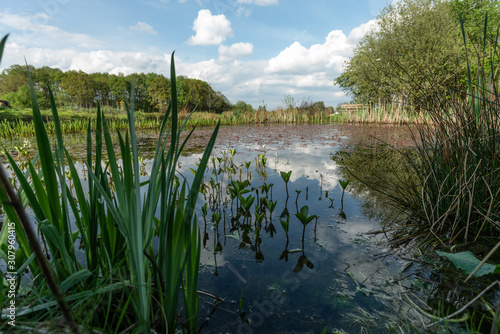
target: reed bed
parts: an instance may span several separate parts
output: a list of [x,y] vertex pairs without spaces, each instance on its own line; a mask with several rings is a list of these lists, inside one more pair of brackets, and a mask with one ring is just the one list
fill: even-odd
[[[305,111],[295,108],[286,109],[280,108],[273,111],[259,110],[250,112],[228,111],[219,114],[204,112],[189,113],[185,110],[179,111],[178,127],[190,116],[190,121],[187,127],[214,126],[218,123],[222,125],[253,125],[276,124],[316,124],[339,123],[366,123],[389,124],[418,124],[427,119],[424,113],[417,113],[410,109],[399,108],[394,105],[386,105],[378,107],[373,106],[368,110],[361,110],[351,113],[330,113],[326,111]],[[19,110],[19,119],[12,116],[18,111],[11,111],[7,117],[0,121],[0,138],[7,139],[35,136],[35,128],[31,117]],[[61,129],[64,134],[77,133],[87,133],[87,118],[95,116],[86,110],[71,111],[66,109],[61,116]],[[150,114],[135,112],[135,130],[158,129],[159,131],[164,115],[158,113]],[[108,109],[104,112],[110,129],[125,131],[128,127],[128,122],[123,111],[115,109]],[[42,112],[43,117],[48,133],[54,136],[55,132],[52,116],[46,112]],[[95,131],[95,127],[93,123],[90,130]],[[171,120],[166,124],[171,128]],[[0,119],[2,115],[0,111]]]
[[352,112],[343,112],[333,116],[333,121],[341,123],[352,123],[375,124],[392,124],[396,125],[411,124],[420,124],[431,121],[431,119],[426,111],[417,111],[414,107],[410,106],[403,107],[399,104],[383,104],[381,105],[371,104],[369,108],[357,110]]
[[405,219],[406,224],[396,224],[403,229],[399,232],[400,240],[411,240],[418,236],[437,245],[447,246],[460,245],[468,247],[474,242],[483,252],[497,243],[500,229],[500,100],[497,56],[499,50],[498,41],[491,45],[484,45],[477,56],[477,75],[472,78],[469,54],[467,57],[468,72],[466,88],[450,88],[446,91],[436,89],[426,94],[433,98],[424,102],[421,107],[427,114],[429,119],[417,125],[417,130],[414,134],[417,149],[413,151],[401,151],[405,164],[405,174],[397,177],[379,173],[381,183],[374,188],[388,195],[397,210]]

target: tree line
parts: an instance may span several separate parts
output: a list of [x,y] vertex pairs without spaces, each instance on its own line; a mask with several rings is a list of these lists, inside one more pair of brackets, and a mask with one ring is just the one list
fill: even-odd
[[[58,105],[76,108],[91,108],[97,105],[119,108],[123,107],[125,101],[131,101],[131,87],[134,86],[133,97],[135,109],[145,112],[165,112],[170,101],[170,80],[162,74],[150,73],[133,73],[129,75],[102,73],[87,73],[82,71],[71,70],[64,72],[59,69],[46,66],[38,68],[31,66],[12,65],[0,73],[0,97],[10,102],[12,106],[22,108],[31,106],[28,77],[28,68],[31,75],[37,97],[41,108],[50,108],[49,86]],[[180,108],[218,113],[228,110],[233,107],[227,98],[221,92],[215,91],[206,81],[179,76],[177,80],[178,88],[178,101]],[[246,109],[241,111],[252,110],[252,106],[238,100],[236,107]]]
[[[354,103],[384,103],[397,102],[402,104],[422,106],[431,100],[432,91],[454,89],[464,90],[467,83],[467,64],[466,53],[472,59],[490,59],[491,46],[496,42],[500,20],[500,3],[496,0],[401,0],[385,7],[377,18],[376,26],[363,37],[354,49],[354,54],[345,64],[340,76],[335,79],[334,84],[338,85],[351,96]],[[483,68],[478,68],[478,61],[470,62],[472,77],[479,71],[488,71],[488,64]],[[459,17],[462,18],[465,35],[464,39]],[[494,59],[498,62],[498,54]]]

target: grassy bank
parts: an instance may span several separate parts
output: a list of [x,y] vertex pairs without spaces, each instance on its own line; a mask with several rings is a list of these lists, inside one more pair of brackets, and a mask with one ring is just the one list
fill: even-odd
[[[219,114],[204,112],[195,112],[191,116],[188,128],[196,126],[214,126],[220,121],[221,125],[283,124],[315,124],[338,123],[406,124],[417,124],[423,121],[422,115],[409,110],[405,110],[394,105],[389,105],[351,112],[339,112],[331,114],[324,111],[311,112],[298,109],[279,109],[272,111],[257,110],[249,112],[229,111]],[[0,138],[7,139],[21,137],[30,137],[35,135],[32,112],[27,109],[2,109],[0,113]],[[95,117],[95,112],[87,109],[68,110],[63,108],[60,113],[61,129],[64,134],[75,133],[86,133],[87,129],[88,119]],[[159,129],[165,114],[135,112],[135,124],[136,130],[153,129]],[[128,126],[127,115],[124,110],[105,108],[102,113],[106,116],[109,127],[113,130],[126,130]],[[42,110],[41,114],[48,133],[52,135],[55,134],[54,122],[51,110]],[[179,112],[178,124],[185,121],[190,113],[184,110]],[[92,131],[96,126],[92,125]],[[170,120],[167,126],[171,125]]]

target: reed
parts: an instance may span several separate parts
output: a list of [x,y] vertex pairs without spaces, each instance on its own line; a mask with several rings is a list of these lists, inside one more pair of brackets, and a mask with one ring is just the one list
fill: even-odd
[[423,110],[418,110],[413,106],[407,106],[403,107],[397,103],[393,103],[391,104],[372,104],[366,109],[362,109],[350,112],[344,112],[334,115],[330,118],[336,122],[345,123],[384,124],[395,124],[399,125],[406,124],[420,124],[431,121],[430,116]]
[[[72,159],[65,148],[62,135],[64,131],[52,94],[49,87],[53,124],[53,128],[48,127],[44,120],[32,88],[33,122],[39,154],[22,169],[7,151],[6,156],[15,174],[21,198],[33,216],[43,242],[44,252],[50,259],[51,271],[82,331],[86,332],[95,328],[107,332],[127,331],[132,328],[135,333],[157,331],[174,333],[177,329],[179,292],[182,291],[184,306],[184,330],[191,333],[197,331],[198,309],[198,293],[197,289],[200,249],[200,234],[196,224],[195,206],[204,172],[218,131],[217,124],[191,184],[177,182],[176,169],[180,155],[192,132],[181,142],[180,137],[186,126],[190,116],[179,127],[176,95],[175,66],[172,54],[171,69],[173,99],[162,121],[150,178],[144,181],[141,176],[133,103],[126,105],[127,123],[125,136],[118,133],[120,156],[115,155],[115,146],[111,139],[112,123],[108,123],[98,105],[95,120],[87,122],[87,154],[84,163],[88,172],[88,185],[84,185]],[[19,249],[17,256],[19,283],[26,267],[30,269],[31,286],[20,286],[17,295],[18,305],[30,305],[15,316],[28,322],[53,321],[55,302],[46,285],[49,279],[38,263],[34,261],[28,235],[21,226],[3,187],[0,187],[0,201],[7,215],[0,236],[4,236],[9,222],[14,222]],[[79,261],[77,246],[83,249],[84,261]],[[49,141],[50,130],[56,134],[55,144]],[[155,235],[159,241],[159,249],[152,247]],[[105,148],[109,161],[102,161]],[[167,131],[167,122],[173,125]],[[92,308],[100,312],[87,312]],[[31,290],[24,295],[23,290]]]
[[476,77],[471,76],[470,56],[466,54],[468,74],[467,85],[464,89],[454,88],[444,91],[436,89],[428,94],[432,99],[425,102],[430,121],[419,124],[415,136],[416,151],[401,151],[406,163],[406,175],[395,178],[385,178],[386,182],[385,188],[377,188],[389,195],[395,206],[412,222],[418,222],[416,234],[433,239],[443,245],[467,244],[480,241],[484,245],[497,243],[500,230],[500,164],[500,96],[498,82],[498,33],[497,39],[493,45],[484,44],[476,56],[478,60]]

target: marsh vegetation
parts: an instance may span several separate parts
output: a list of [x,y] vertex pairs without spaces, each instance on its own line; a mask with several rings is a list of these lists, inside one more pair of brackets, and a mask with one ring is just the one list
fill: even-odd
[[[423,70],[421,64],[402,75],[404,49],[383,54],[389,58],[374,58],[390,36],[415,36],[398,25],[392,14],[411,18],[412,28],[423,27],[427,16],[447,26],[454,12],[442,2],[427,2],[426,11],[421,10],[424,2],[407,0],[386,9],[379,32],[367,36],[339,81],[359,99],[374,98],[389,103],[393,96],[401,96],[398,106],[409,105],[417,115],[413,126],[391,130],[387,127],[343,125],[324,124],[339,116],[289,106],[282,110],[232,111],[220,115],[183,113],[172,56],[169,102],[162,114],[142,115],[135,112],[135,98],[122,106],[126,119],[117,112],[112,122],[98,103],[92,116],[65,130],[51,87],[47,88],[50,117],[40,112],[36,87],[30,81],[31,125],[18,121],[16,127],[27,134],[34,130],[33,144],[13,145],[5,153],[10,172],[1,181],[2,226],[0,234],[2,265],[2,306],[16,301],[16,327],[2,327],[13,331],[134,332],[256,331],[261,332],[324,330],[418,332],[497,332],[500,307],[498,300],[500,190],[498,52],[498,31],[493,35],[485,16],[482,36],[459,20],[463,46],[454,77],[443,79],[449,68],[427,68],[427,77],[410,78]],[[63,132],[87,132],[84,149],[71,154]],[[386,75],[376,90],[371,90],[365,77],[367,69]],[[190,124],[194,119],[196,124],[216,126],[207,135],[199,135]],[[145,139],[135,130],[139,127],[159,129],[155,135]],[[428,43],[419,46],[438,45],[439,36],[426,36]],[[14,137],[13,128],[4,124],[3,137]],[[366,59],[377,60],[372,67],[358,66]],[[376,110],[367,114],[378,123],[382,120]],[[466,13],[466,21],[473,22],[477,17]],[[365,139],[371,130],[378,139]],[[15,284],[7,282],[8,275],[15,277]],[[16,246],[7,241],[15,234]],[[442,28],[455,37],[456,30]],[[235,127],[251,123],[259,127]],[[365,134],[362,140],[356,137],[357,131]],[[129,97],[136,96],[132,85]]]

